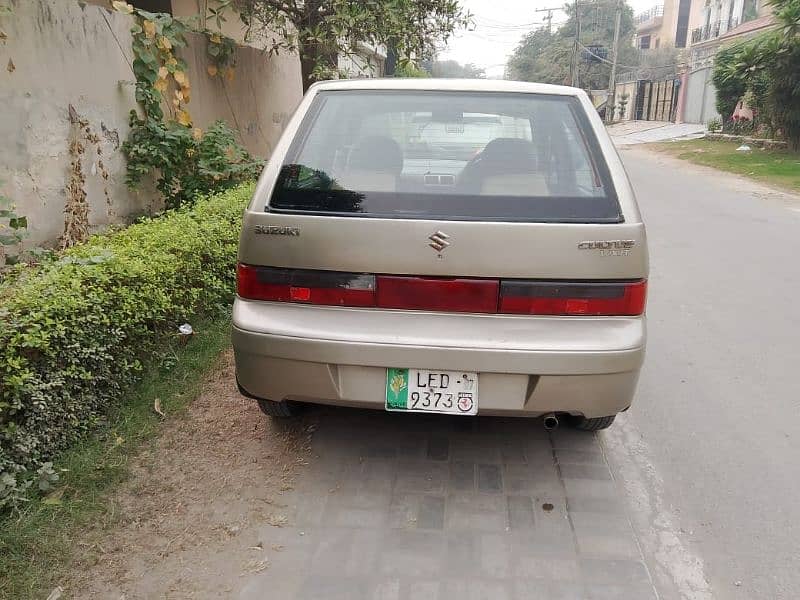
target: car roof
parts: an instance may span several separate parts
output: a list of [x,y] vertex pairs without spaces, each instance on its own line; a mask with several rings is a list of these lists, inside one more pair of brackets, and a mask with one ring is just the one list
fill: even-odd
[[579,88],[547,84],[516,81],[483,79],[417,78],[362,78],[358,79],[335,80],[318,82],[312,85],[311,89],[316,91],[331,90],[411,90],[430,91],[503,92],[546,94],[570,96],[578,96],[586,93]]

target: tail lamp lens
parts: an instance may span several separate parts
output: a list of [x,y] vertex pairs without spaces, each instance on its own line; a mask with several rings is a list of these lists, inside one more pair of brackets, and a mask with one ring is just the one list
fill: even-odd
[[498,300],[499,280],[459,279],[390,276],[377,276],[377,306],[383,308],[451,312],[496,313]]
[[336,306],[363,307],[449,312],[494,313],[525,315],[636,316],[645,312],[647,280],[582,282],[508,280],[395,276],[266,267],[239,264],[237,270],[237,294],[246,299]]
[[622,316],[633,316],[640,315],[644,312],[646,300],[646,279],[633,282],[579,282],[503,281],[500,290],[500,312],[508,314],[551,315]]
[[363,274],[261,267],[239,264],[237,275],[237,292],[240,297],[255,300],[361,307],[375,306],[375,279],[373,275]]

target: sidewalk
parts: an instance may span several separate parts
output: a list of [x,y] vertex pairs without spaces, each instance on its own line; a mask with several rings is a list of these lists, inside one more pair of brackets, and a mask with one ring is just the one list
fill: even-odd
[[669,122],[651,121],[626,121],[608,126],[609,133],[617,146],[663,141],[675,139],[689,139],[701,137],[705,134],[705,126],[701,124],[693,124],[687,123],[677,124]]
[[270,550],[270,568],[242,578],[238,592],[229,595],[244,600],[275,598],[290,600],[549,600],[564,599],[597,600],[619,599],[656,600],[657,596],[628,515],[622,489],[614,482],[597,435],[563,428],[549,434],[533,419],[469,418],[432,415],[397,415],[380,411],[317,408],[321,416],[311,449],[315,457],[297,483],[282,527],[262,526],[257,546]]

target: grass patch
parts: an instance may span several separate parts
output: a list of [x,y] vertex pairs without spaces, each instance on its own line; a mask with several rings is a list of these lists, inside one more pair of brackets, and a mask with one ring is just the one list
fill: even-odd
[[[128,476],[128,459],[143,445],[153,439],[170,418],[184,409],[199,393],[206,372],[216,364],[218,356],[229,344],[230,319],[227,315],[216,320],[196,324],[196,333],[186,345],[180,345],[177,339],[169,345],[158,364],[152,364],[139,384],[134,386],[108,415],[107,426],[68,450],[54,465],[61,476],[55,490],[42,499],[31,493],[30,500],[21,510],[0,520],[0,598],[20,600],[45,598],[70,568],[81,549],[75,545],[82,530],[92,527],[104,528],[114,523],[116,517],[108,496]],[[154,400],[160,399],[161,409],[167,416],[166,422],[154,412]]]
[[647,145],[657,150],[696,164],[712,167],[745,176],[795,192],[800,192],[800,153],[785,150],[763,149],[752,147],[752,151],[748,153],[735,151],[740,143],[714,140],[699,139],[683,141],[658,143]]

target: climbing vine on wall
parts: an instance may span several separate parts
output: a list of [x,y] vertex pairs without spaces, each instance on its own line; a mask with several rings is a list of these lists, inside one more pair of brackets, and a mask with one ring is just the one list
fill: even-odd
[[234,40],[220,34],[206,30],[206,35],[208,40],[207,53],[210,63],[207,68],[208,74],[212,77],[226,77],[229,81],[233,79],[236,60],[236,44]]
[[[187,45],[186,34],[193,31],[205,35],[207,40],[208,74],[232,79],[237,44],[231,39],[205,28],[193,30],[189,20],[183,20],[168,14],[152,13],[134,8],[123,0],[114,0],[113,8],[136,18],[132,29],[134,61],[132,66],[136,80],[136,98],[142,107],[144,116],[131,111],[129,135],[122,147],[127,160],[127,182],[130,187],[137,187],[145,177],[156,174],[156,188],[163,194],[166,208],[175,208],[194,201],[197,197],[222,190],[257,176],[263,165],[236,142],[235,133],[221,121],[215,123],[205,132],[192,126],[192,119],[186,106],[190,100],[191,91],[186,64],[175,52]],[[162,109],[166,100],[172,117],[167,120]],[[218,26],[221,16],[217,14]]]
[[210,19],[214,20],[218,29],[222,29],[223,23],[227,21],[226,13],[237,11],[233,0],[216,0],[216,6],[209,6],[209,0],[204,0],[203,7],[204,14],[201,18],[202,32],[208,40],[207,53],[210,63],[207,68],[208,74],[212,77],[224,77],[231,81],[234,76],[234,69],[236,62],[236,44],[234,40],[206,27],[206,23]]
[[211,77],[220,76],[232,81],[236,59],[236,43],[233,39],[204,27],[199,29],[191,27],[191,21],[178,18],[166,13],[153,13],[135,8],[123,0],[115,0],[111,3],[117,11],[133,15],[137,21],[131,30],[133,38],[132,48],[134,55],[133,68],[136,79],[136,99],[142,106],[147,116],[163,120],[162,100],[166,99],[174,114],[174,120],[185,126],[191,125],[192,119],[186,107],[190,100],[191,90],[186,63],[176,55],[175,51],[187,45],[186,34],[192,31],[204,35],[207,41],[208,73]]
[[173,112],[176,121],[185,126],[191,125],[192,119],[185,106],[190,102],[191,89],[186,70],[186,63],[175,55],[176,50],[186,46],[186,33],[190,31],[187,23],[166,13],[153,13],[135,8],[123,0],[115,0],[112,4],[115,9],[121,12],[134,15],[136,21],[131,30],[133,39],[132,48],[134,54],[133,69],[136,80],[136,99],[141,105],[147,117],[163,120],[162,101],[166,99]]

